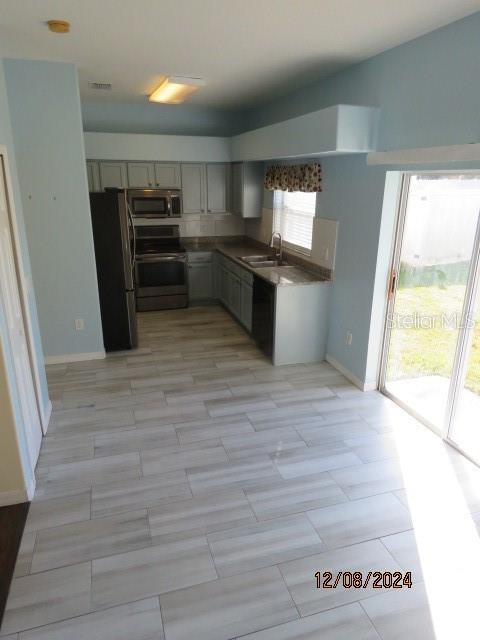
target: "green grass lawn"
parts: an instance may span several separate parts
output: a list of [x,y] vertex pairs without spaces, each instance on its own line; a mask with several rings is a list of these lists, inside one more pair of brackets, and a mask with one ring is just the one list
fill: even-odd
[[[451,319],[456,313],[460,319],[465,291],[464,285],[451,285],[443,289],[437,286],[407,287],[398,289],[395,307],[396,316],[411,318],[416,314],[422,318],[432,318],[428,327],[395,327],[392,331],[388,368],[388,379],[391,380],[429,375],[450,376],[454,359],[459,329],[442,325],[441,321],[442,313]],[[480,395],[480,304],[478,307],[474,336],[469,356],[466,387]]]

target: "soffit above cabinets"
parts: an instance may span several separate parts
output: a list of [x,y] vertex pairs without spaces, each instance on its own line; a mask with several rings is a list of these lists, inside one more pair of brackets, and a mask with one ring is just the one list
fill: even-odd
[[265,160],[313,156],[367,153],[376,149],[379,108],[348,105],[337,105],[237,135],[232,138],[232,159],[236,161]]
[[229,162],[231,158],[231,139],[227,137],[191,136],[151,134],[93,132],[84,132],[85,150],[87,159],[135,161],[196,162]]
[[347,105],[337,105],[257,129],[232,137],[187,136],[173,135],[91,132],[84,132],[86,157],[92,159],[137,161],[202,162],[253,161],[314,156],[368,153],[376,150],[379,108]]

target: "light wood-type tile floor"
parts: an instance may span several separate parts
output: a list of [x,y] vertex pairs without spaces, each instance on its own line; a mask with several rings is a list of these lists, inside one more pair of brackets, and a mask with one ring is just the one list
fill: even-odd
[[[100,360],[47,367],[54,412],[48,434],[44,440],[37,469],[37,490],[30,510],[0,635],[7,640],[275,640],[388,640],[471,639],[480,637],[480,626],[474,627],[476,610],[469,598],[479,566],[480,470],[377,392],[361,393],[327,363],[273,367],[239,325],[219,306],[140,314],[140,348]],[[379,589],[350,587],[341,580],[336,588],[317,588],[315,572],[348,572],[412,572],[413,588],[392,589],[388,577]]]

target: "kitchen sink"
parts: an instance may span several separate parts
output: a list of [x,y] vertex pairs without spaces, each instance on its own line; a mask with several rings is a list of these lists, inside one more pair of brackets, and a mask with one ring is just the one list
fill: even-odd
[[239,258],[241,260],[247,263],[256,262],[266,261],[270,261],[272,260],[272,256],[267,254],[267,255],[263,254],[261,255],[255,255],[243,256]]
[[238,258],[253,268],[275,267],[282,266],[286,266],[286,262],[277,260],[270,255],[253,255],[249,256],[243,256]]

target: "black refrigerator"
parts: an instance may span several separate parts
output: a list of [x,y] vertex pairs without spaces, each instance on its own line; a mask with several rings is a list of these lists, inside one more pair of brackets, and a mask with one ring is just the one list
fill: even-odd
[[103,192],[90,192],[90,201],[101,314],[105,351],[112,351],[129,349],[137,346],[137,331],[135,301],[134,268],[134,236],[133,221],[128,208],[125,190],[110,190]]

